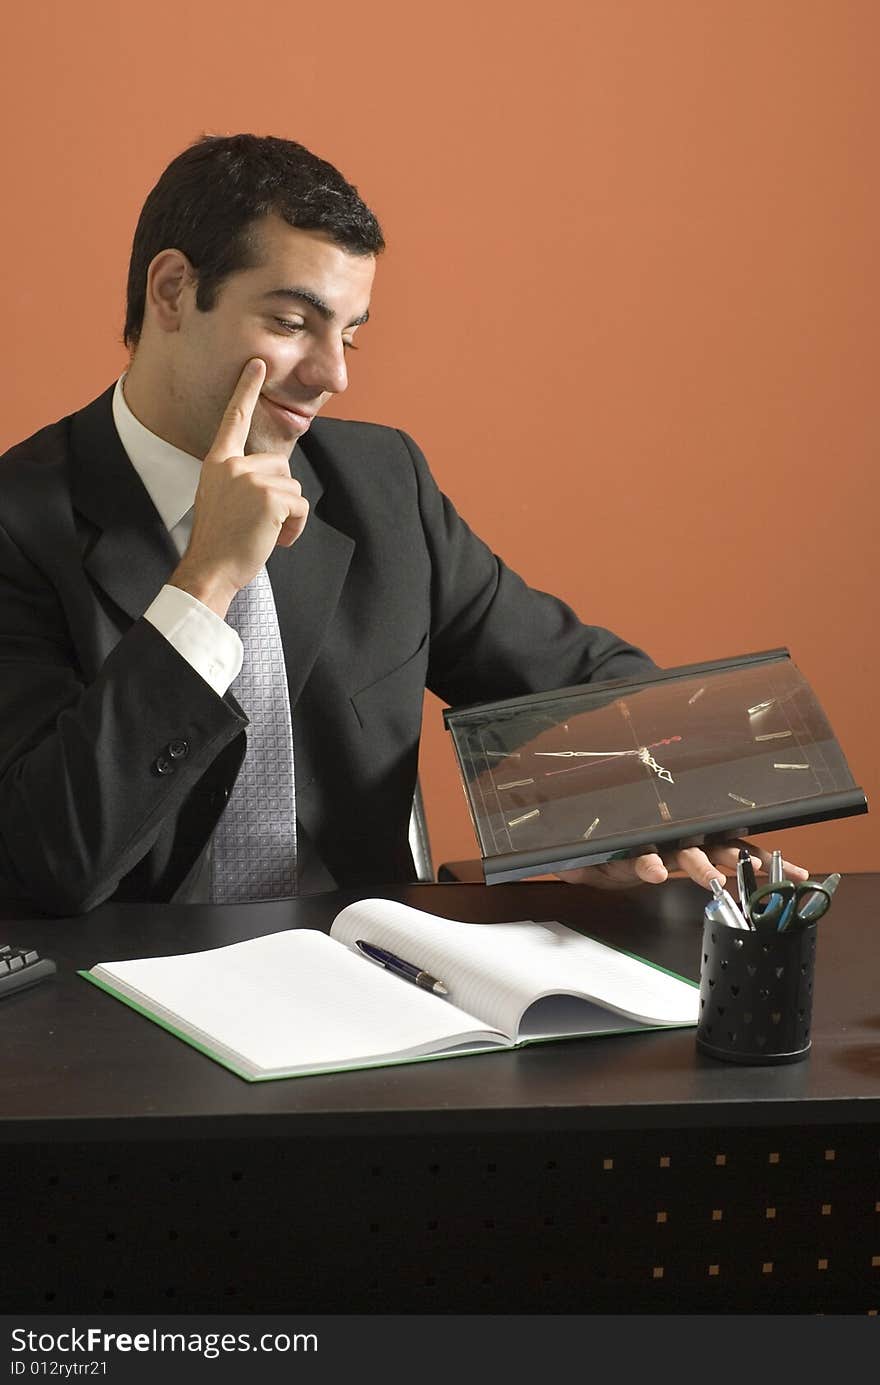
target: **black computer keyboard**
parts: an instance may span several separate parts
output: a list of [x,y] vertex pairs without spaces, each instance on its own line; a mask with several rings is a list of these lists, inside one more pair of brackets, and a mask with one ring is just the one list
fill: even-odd
[[39,955],[35,949],[0,944],[0,998],[36,983],[54,974],[57,970],[55,962]]

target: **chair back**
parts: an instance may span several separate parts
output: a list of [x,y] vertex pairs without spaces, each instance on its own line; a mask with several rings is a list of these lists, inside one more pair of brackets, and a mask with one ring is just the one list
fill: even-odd
[[408,837],[416,872],[417,880],[423,882],[433,882],[435,878],[426,818],[420,784],[417,780],[410,820]]

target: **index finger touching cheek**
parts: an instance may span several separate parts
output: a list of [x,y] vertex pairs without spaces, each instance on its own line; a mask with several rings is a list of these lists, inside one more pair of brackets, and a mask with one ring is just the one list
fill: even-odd
[[218,429],[208,453],[208,457],[219,460],[243,456],[253,414],[266,374],[266,364],[261,358],[251,358],[245,364],[224,412]]

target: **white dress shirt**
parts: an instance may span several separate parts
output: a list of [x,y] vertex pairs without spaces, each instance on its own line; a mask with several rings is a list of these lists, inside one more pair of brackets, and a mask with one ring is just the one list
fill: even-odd
[[[131,412],[124,397],[124,373],[117,382],[112,403],[113,419],[124,450],[141,480],[180,555],[185,551],[192,530],[194,501],[202,463],[149,431]],[[243,653],[240,637],[224,620],[193,596],[177,587],[165,585],[145,612],[145,616],[219,695],[223,696],[241,669]]]

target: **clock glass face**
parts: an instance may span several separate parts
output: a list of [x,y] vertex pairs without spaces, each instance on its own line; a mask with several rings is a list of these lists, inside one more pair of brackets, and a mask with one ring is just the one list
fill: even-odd
[[635,854],[640,846],[703,841],[714,833],[734,836],[759,824],[780,826],[841,814],[819,811],[824,799],[858,789],[829,724],[809,684],[785,652],[774,656],[751,656],[691,670],[666,670],[660,677],[629,683],[597,684],[446,713],[483,858],[536,851],[550,869],[548,854],[559,848],[559,858],[587,861]]

